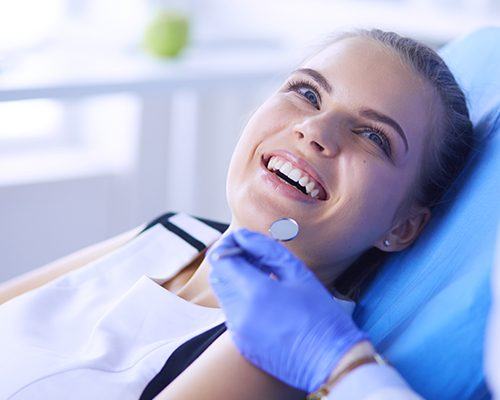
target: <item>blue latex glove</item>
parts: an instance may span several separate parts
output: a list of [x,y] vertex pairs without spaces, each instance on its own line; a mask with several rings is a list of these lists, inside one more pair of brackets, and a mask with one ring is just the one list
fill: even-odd
[[[248,360],[261,369],[292,386],[311,393],[325,382],[343,355],[355,344],[368,338],[365,334],[357,328],[351,318],[303,262],[280,243],[265,235],[245,229],[240,229],[221,239],[218,245],[209,249],[207,255],[212,266],[210,281],[227,318],[226,324],[238,349]],[[227,256],[215,261],[213,255],[234,247],[240,247],[245,253],[241,255]]]

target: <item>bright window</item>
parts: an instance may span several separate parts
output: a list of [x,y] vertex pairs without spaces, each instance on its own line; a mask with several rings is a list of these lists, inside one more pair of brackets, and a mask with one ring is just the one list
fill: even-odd
[[14,1],[0,1],[0,54],[3,54],[20,50],[43,43],[56,29],[64,16],[65,8],[65,0],[45,0],[41,1],[25,0],[18,0]]
[[18,141],[23,141],[31,139],[40,139],[44,138],[49,139],[55,138],[61,134],[63,119],[63,108],[60,103],[52,100],[42,99],[26,100],[18,101],[0,102],[0,140],[8,142]]

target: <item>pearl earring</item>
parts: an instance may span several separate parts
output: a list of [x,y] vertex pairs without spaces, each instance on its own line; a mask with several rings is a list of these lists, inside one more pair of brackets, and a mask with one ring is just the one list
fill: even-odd
[[383,242],[386,247],[388,247],[390,244],[389,240],[385,239],[387,240],[383,240],[385,241]]

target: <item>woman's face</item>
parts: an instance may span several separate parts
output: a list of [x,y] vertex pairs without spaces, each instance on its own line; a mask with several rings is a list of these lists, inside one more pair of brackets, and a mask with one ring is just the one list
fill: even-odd
[[[285,83],[254,113],[245,128],[234,151],[228,172],[226,194],[232,213],[231,229],[243,227],[266,233],[271,222],[280,217],[292,217],[299,223],[300,231],[295,240],[283,244],[307,264],[324,281],[328,282],[336,277],[367,249],[374,246],[391,251],[401,250],[414,240],[426,221],[427,212],[404,206],[418,172],[436,98],[429,85],[400,61],[396,55],[371,39],[351,38],[336,42],[310,59],[289,77]],[[319,192],[315,198],[305,194],[267,169],[266,164],[273,154],[291,163],[292,169],[299,168],[294,177],[308,175],[309,182],[313,179]],[[389,239],[391,246],[383,246],[384,239]]]

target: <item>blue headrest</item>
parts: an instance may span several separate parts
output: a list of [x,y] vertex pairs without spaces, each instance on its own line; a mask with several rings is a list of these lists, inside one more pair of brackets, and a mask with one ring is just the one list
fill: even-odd
[[481,398],[487,394],[482,366],[484,333],[490,302],[490,273],[494,258],[495,239],[500,210],[500,27],[480,30],[447,45],[440,52],[466,94],[477,136],[482,142],[467,166],[446,196],[451,201],[433,209],[433,217],[419,239],[406,251],[392,255],[363,295],[355,313],[356,322],[368,332],[377,347],[395,366],[413,388],[427,399],[460,399]]

